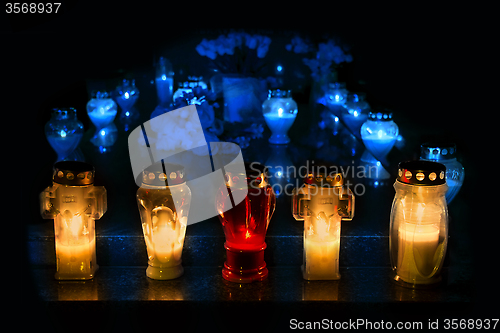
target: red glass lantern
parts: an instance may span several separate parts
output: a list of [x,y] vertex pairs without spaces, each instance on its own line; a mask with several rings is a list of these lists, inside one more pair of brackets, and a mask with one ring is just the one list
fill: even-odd
[[[230,165],[225,168],[225,187],[219,190],[216,200],[216,206],[224,231],[226,239],[225,245],[227,258],[222,271],[223,278],[231,282],[246,283],[264,280],[269,273],[264,260],[264,251],[267,246],[265,242],[265,237],[269,223],[275,208],[275,195],[268,181],[268,169],[262,165],[256,162],[249,164],[245,164],[246,175],[241,172],[242,168]],[[244,200],[233,206],[233,197],[238,198],[238,192],[244,192],[248,191]],[[229,209],[226,207],[234,207]]]

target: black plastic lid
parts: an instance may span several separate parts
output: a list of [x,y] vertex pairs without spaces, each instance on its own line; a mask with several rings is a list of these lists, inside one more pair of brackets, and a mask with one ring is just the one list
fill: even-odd
[[94,168],[91,164],[83,162],[77,161],[62,161],[54,164],[53,171],[53,182],[55,183],[72,186],[85,186],[90,185],[94,183],[94,178],[95,172]]
[[399,163],[397,181],[407,184],[423,186],[431,186],[445,184],[446,182],[446,168],[443,164],[435,162],[418,160],[414,161],[408,161]]

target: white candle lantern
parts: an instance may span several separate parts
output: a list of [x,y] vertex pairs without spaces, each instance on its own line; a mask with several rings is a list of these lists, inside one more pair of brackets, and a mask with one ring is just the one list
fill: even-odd
[[141,173],[142,183],[136,194],[148,256],[148,266],[145,274],[152,279],[163,280],[173,279],[182,275],[184,271],[181,262],[181,258],[184,241],[191,198],[191,192],[186,183],[183,166],[164,163],[157,163],[147,168]]
[[97,129],[94,135],[91,139],[91,142],[98,147],[108,147],[113,145],[117,138],[117,131],[116,127],[113,123],[117,113],[117,105],[106,91],[93,91],[91,100],[86,105],[88,116]]
[[394,185],[396,193],[392,206],[389,238],[391,263],[394,275],[394,279],[404,286],[415,287],[432,285],[441,281],[440,273],[446,252],[448,233],[448,216],[445,195],[448,187],[445,176],[446,168],[443,164],[427,161],[411,161],[400,163],[398,167],[398,176]]
[[106,191],[103,186],[93,186],[95,172],[93,167],[88,163],[71,161],[65,161],[54,164],[53,185],[45,189],[40,195],[41,213],[44,219],[54,219],[56,262],[56,271],[55,278],[61,280],[84,280],[93,278],[98,266],[96,262],[95,235],[95,219],[100,219],[107,209],[107,200]]
[[428,143],[421,144],[421,152],[420,159],[430,161],[434,161],[445,165],[446,169],[446,182],[448,186],[448,190],[446,194],[446,200],[447,204],[450,204],[462,186],[464,179],[464,169],[461,163],[457,161],[456,157],[457,149],[455,144],[451,143],[442,144]]
[[330,175],[310,173],[299,190],[294,190],[293,201],[293,215],[296,220],[304,220],[304,250],[302,270],[303,278],[307,280],[340,280],[339,267],[340,235],[341,221],[351,221],[354,215],[354,196],[349,188],[343,185],[342,175],[338,173]]
[[392,119],[392,113],[386,110],[381,110],[384,112],[378,111],[369,113],[368,119],[361,127],[361,136],[366,148],[367,148],[361,157],[361,162],[363,162],[367,170],[367,178],[374,179],[386,179],[390,178],[390,174],[382,167],[380,160],[385,158],[393,147],[397,139],[399,131],[398,127]]
[[269,138],[269,142],[275,144],[286,144],[290,142],[290,139],[287,134],[288,131],[294,122],[298,111],[297,103],[292,99],[291,90],[282,90],[278,89],[269,91],[268,99],[263,104],[263,112],[266,122],[272,133],[271,137]]

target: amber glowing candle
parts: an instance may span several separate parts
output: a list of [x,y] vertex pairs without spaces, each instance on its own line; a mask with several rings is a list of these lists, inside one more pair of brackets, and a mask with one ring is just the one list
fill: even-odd
[[89,163],[70,161],[64,161],[54,164],[53,185],[47,188],[40,194],[41,214],[45,219],[54,219],[55,244],[56,256],[56,271],[55,278],[61,280],[84,280],[93,278],[98,267],[96,260],[95,233],[95,219],[99,219],[107,210],[106,190],[103,186],[93,186],[95,172],[93,167]]
[[143,232],[148,254],[148,266],[145,274],[150,278],[160,280],[167,280],[180,277],[184,271],[181,258],[186,230],[191,198],[191,192],[186,183],[184,168],[179,165],[159,162],[145,169],[142,173],[142,183],[136,196],[141,219]]
[[446,251],[448,232],[448,217],[445,196],[447,189],[444,165],[438,163],[425,161],[410,161],[399,164],[398,176],[394,185],[396,192],[391,211],[390,237],[390,249],[391,261],[395,280],[408,287],[418,287],[424,285],[431,285],[441,281],[440,273]]
[[302,270],[303,278],[307,280],[340,280],[339,265],[340,241],[341,220],[352,220],[354,213],[354,196],[350,190],[343,185],[342,175],[338,173],[328,175],[321,173],[310,173],[306,179],[302,187],[294,191],[293,202],[293,214],[296,220],[304,220],[304,250]]

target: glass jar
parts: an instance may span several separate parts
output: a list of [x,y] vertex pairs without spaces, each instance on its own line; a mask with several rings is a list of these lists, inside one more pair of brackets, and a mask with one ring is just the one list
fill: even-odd
[[[225,246],[227,258],[222,271],[223,278],[231,282],[248,283],[255,281],[261,281],[267,278],[268,272],[264,258],[264,251],[266,247],[265,238],[270,220],[274,212],[276,199],[273,191],[268,181],[268,169],[259,163],[246,164],[245,169],[246,174],[241,173],[242,167],[237,164],[231,164],[225,167],[225,186],[219,190],[216,199],[216,208],[219,213],[219,218],[222,224],[226,239]],[[237,198],[241,197],[239,192],[246,193],[245,198],[233,207],[233,197]]]
[[57,161],[83,159],[83,157],[75,151],[83,135],[83,125],[77,118],[77,111],[73,108],[54,108],[52,114],[51,119],[45,124],[45,134],[48,141],[57,154]]
[[297,115],[298,111],[297,103],[292,99],[291,90],[283,90],[278,89],[274,90],[269,90],[268,99],[263,104],[263,114],[266,122],[272,133],[271,137],[269,138],[269,142],[275,144],[286,144],[290,142],[290,139],[287,134],[288,131],[293,124]]
[[101,218],[107,209],[107,200],[106,191],[103,186],[93,186],[95,171],[92,165],[83,162],[71,161],[62,161],[54,164],[53,185],[45,189],[40,195],[40,207],[42,217],[46,219],[54,219],[55,246],[56,258],[56,271],[55,278],[61,280],[84,280],[93,278],[98,267],[96,260],[95,227],[95,219]]
[[429,286],[441,281],[440,273],[443,263],[446,251],[448,236],[448,214],[445,194],[448,188],[445,177],[446,168],[443,164],[426,161],[410,161],[400,163],[398,167],[398,175],[394,185],[396,192],[391,211],[389,240],[390,244],[390,256],[394,279],[403,286],[412,287]]
[[94,135],[91,139],[91,141],[95,146],[104,147],[112,146],[115,142],[117,138],[117,130],[113,123],[117,113],[117,105],[106,91],[92,91],[91,98],[86,107],[89,118],[96,127],[96,131]]
[[163,280],[173,279],[181,276],[184,272],[181,259],[191,199],[191,192],[186,183],[183,167],[175,164],[157,163],[145,169],[141,174],[142,183],[136,194],[148,256],[148,266],[145,274],[152,279]]
[[446,194],[446,198],[447,204],[450,204],[456,195],[460,190],[464,180],[465,171],[461,163],[457,161],[456,157],[457,153],[456,145],[452,143],[437,144],[435,143],[425,143],[421,145],[421,150],[420,159],[423,160],[438,162],[446,166],[446,182],[448,186],[448,190]]

